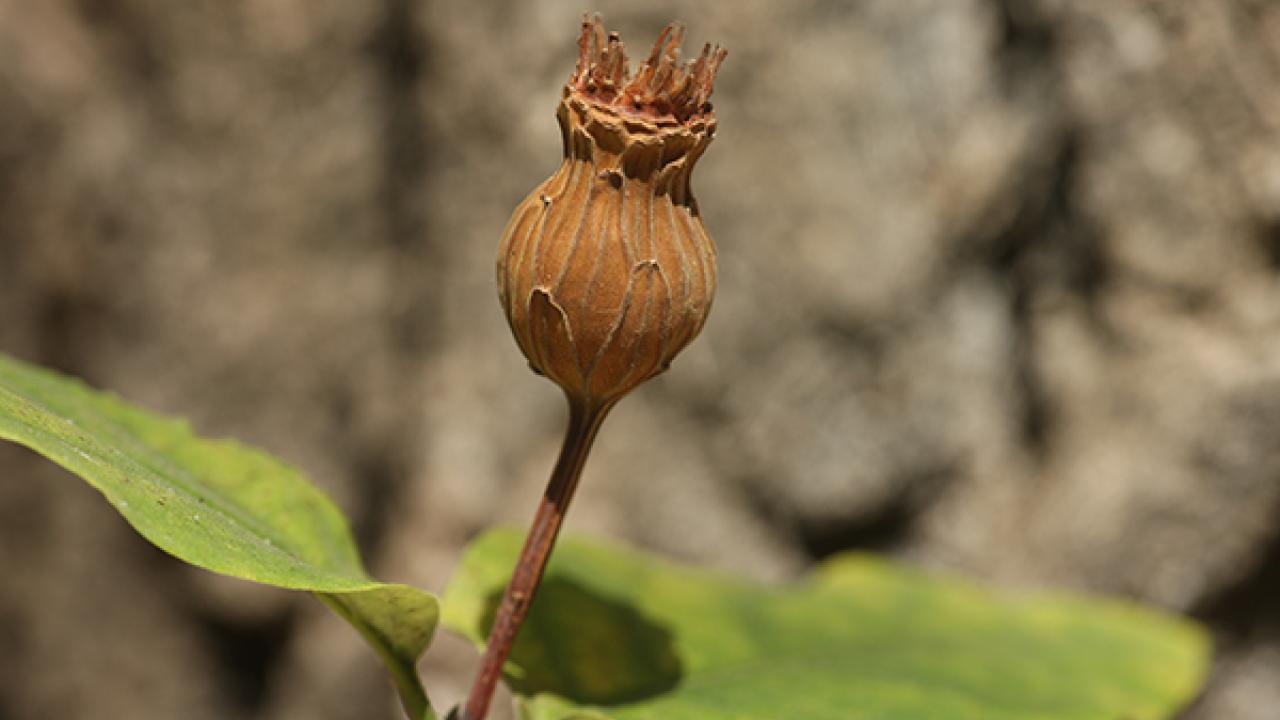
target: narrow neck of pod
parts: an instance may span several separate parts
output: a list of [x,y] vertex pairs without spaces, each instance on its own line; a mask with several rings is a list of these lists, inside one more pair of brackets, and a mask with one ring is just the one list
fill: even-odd
[[603,421],[615,403],[590,402],[569,398],[569,414],[568,425],[559,456],[544,494],[544,502],[554,503],[560,512],[555,529],[558,533],[559,524],[577,487],[585,463]]
[[635,115],[628,111],[567,91],[557,111],[557,118],[561,127],[565,160],[589,163],[596,175],[620,188],[626,183],[638,183],[649,188],[655,194],[669,196],[672,202],[681,205],[693,205],[689,180],[694,166],[709,145],[714,135],[715,121],[713,117],[701,117],[694,121],[682,122],[670,117],[654,118]]

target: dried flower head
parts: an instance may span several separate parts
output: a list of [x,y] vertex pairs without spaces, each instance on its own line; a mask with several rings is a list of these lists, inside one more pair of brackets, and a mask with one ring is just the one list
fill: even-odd
[[715,245],[705,230],[690,185],[691,170],[711,141],[717,123],[709,100],[716,72],[727,52],[708,44],[692,62],[680,62],[683,28],[673,23],[663,30],[648,57],[631,76],[623,45],[616,33],[606,33],[598,15],[583,19],[577,67],[564,89],[557,113],[563,136],[564,161],[557,171],[518,206],[505,231],[497,261],[500,299],[518,343],[534,369],[558,383],[572,399],[589,407],[608,407],[640,383],[666,369],[674,356],[698,334],[707,316],[715,291]]
[[560,384],[570,401],[569,421],[564,444],[493,622],[482,662],[464,708],[456,709],[449,718],[484,720],[499,676],[532,601],[597,431],[613,404],[635,386],[667,368],[672,358],[698,334],[710,309],[715,287],[715,247],[703,226],[690,186],[691,170],[711,140],[716,122],[708,98],[725,50],[707,45],[693,62],[681,64],[678,54],[683,31],[673,24],[663,30],[648,58],[631,77],[622,44],[615,33],[606,34],[598,15],[583,19],[578,63],[565,88],[557,114],[563,134],[564,160],[560,168],[521,203],[507,225],[496,264],[500,299],[518,343],[534,369]]

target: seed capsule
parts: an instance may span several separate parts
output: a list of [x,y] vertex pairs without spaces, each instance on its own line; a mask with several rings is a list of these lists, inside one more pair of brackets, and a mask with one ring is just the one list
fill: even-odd
[[666,369],[674,356],[700,332],[711,306],[716,283],[715,246],[705,229],[690,184],[691,171],[711,140],[717,124],[709,99],[716,72],[727,52],[707,44],[695,60],[682,64],[679,58],[683,29],[673,24],[662,31],[649,56],[632,77],[618,34],[606,34],[598,16],[583,19],[578,65],[564,89],[557,113],[563,139],[564,159],[559,169],[517,207],[505,230],[497,261],[499,295],[514,335],[532,368],[558,383],[573,401],[595,408],[608,407],[640,383]]

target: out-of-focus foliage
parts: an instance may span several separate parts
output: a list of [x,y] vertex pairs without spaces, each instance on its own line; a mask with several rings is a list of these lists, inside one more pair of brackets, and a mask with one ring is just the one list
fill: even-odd
[[[938,717],[956,720],[1081,720],[1091,718],[1167,719],[1189,702],[1202,683],[1209,658],[1205,632],[1193,623],[1128,604],[1046,595],[996,596],[963,582],[929,577],[865,555],[847,554],[829,559],[805,582],[777,589],[674,564],[633,551],[568,538],[561,542],[506,671],[528,720],[564,720],[605,717],[621,720],[772,720],[785,717],[830,720]],[[479,539],[468,551],[461,570],[444,595],[443,623],[481,643],[521,542],[517,532],[493,532]]]

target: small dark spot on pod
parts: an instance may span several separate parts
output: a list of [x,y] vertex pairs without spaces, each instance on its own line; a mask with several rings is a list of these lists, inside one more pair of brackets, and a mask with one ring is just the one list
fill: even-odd
[[619,189],[623,183],[622,173],[616,169],[604,170],[599,174],[599,178],[607,181],[612,188]]

